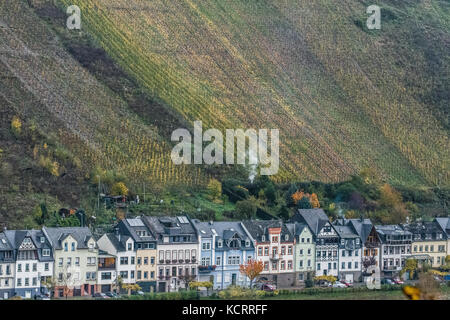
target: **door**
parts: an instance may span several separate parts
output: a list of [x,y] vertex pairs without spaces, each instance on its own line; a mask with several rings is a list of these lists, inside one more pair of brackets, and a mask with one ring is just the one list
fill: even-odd
[[238,274],[233,273],[232,276],[232,285],[236,285],[237,275]]
[[5,300],[9,298],[9,296],[8,292],[4,292],[3,298],[5,299]]
[[25,298],[27,299],[31,299],[31,291],[25,291]]
[[159,282],[158,287],[158,292],[165,292],[166,290],[166,283],[164,282]]
[[353,274],[346,274],[345,277],[345,281],[350,283],[354,283],[353,282],[354,279]]

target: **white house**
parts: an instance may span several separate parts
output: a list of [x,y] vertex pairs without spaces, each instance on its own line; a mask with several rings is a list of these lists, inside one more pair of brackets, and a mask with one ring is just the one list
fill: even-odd
[[134,243],[133,239],[129,236],[120,234],[118,228],[115,233],[111,233],[105,234],[99,238],[97,242],[99,249],[111,255],[116,257],[116,273],[121,279],[123,283],[127,284],[136,283],[136,252],[133,247]]

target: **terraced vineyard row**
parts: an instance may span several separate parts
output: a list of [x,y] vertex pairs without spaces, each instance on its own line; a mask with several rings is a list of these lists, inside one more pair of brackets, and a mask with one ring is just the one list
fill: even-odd
[[[55,36],[34,14],[23,1],[7,0],[0,3],[0,14],[2,25],[0,29],[0,63],[5,72],[10,74],[9,78],[1,79],[0,95],[14,106],[20,118],[24,121],[35,120],[43,131],[56,135],[59,141],[67,146],[82,162],[85,169],[93,168],[97,165],[106,169],[113,169],[130,177],[130,180],[147,180],[162,183],[199,184],[206,182],[208,177],[194,168],[174,166],[170,158],[170,147],[138,117],[130,111],[125,103],[101,84],[84,69],[60,46],[56,43]],[[24,103],[24,91],[34,98],[29,101],[38,101],[46,110],[38,110],[37,105]]]
[[[331,0],[273,2],[202,0],[165,1],[119,0],[62,0],[62,5],[77,4],[82,9],[83,25],[109,54],[151,94],[161,99],[184,115],[189,121],[202,120],[205,127],[224,128],[280,128],[281,170],[277,180],[285,180],[294,178],[333,181],[341,180],[365,167],[373,167],[393,182],[417,184],[434,184],[449,181],[449,136],[434,113],[405,88],[403,81],[404,71],[418,62],[424,63],[420,57],[412,57],[407,68],[396,66],[398,48],[392,43],[394,39],[407,48],[412,45],[394,34],[408,32],[408,25],[385,24],[385,31],[375,36],[360,30],[352,21],[364,14],[364,4],[350,1],[337,5]],[[412,4],[412,10],[423,12],[425,8]],[[441,20],[433,28],[443,27]]]

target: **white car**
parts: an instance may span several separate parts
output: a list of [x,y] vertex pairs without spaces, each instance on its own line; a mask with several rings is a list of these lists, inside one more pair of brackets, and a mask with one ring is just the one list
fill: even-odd
[[331,286],[334,288],[346,288],[347,286],[339,281],[337,281]]

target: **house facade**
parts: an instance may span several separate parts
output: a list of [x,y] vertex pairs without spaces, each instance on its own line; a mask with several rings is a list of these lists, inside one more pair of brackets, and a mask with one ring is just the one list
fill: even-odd
[[81,296],[92,295],[97,292],[98,248],[97,244],[89,228],[85,227],[71,227],[51,228],[43,227],[42,231],[49,240],[52,248],[55,263],[53,275],[56,285],[54,289],[56,297],[73,296]]
[[[128,257],[128,264],[120,264],[123,274],[127,271],[129,272],[128,277],[130,278],[129,283],[133,282],[131,276],[132,276],[133,266],[132,262],[135,262],[135,282],[141,287],[143,292],[155,292],[157,288],[157,240],[145,223],[143,217],[121,220],[117,227],[117,236],[121,237],[121,240],[126,247],[125,248],[128,253],[123,253],[124,256],[122,261]],[[135,261],[132,257],[135,256]],[[129,239],[123,237],[129,237]]]
[[402,228],[398,225],[378,225],[375,227],[381,242],[380,258],[381,272],[383,276],[398,276],[401,270],[405,265],[406,261],[411,255],[412,233]]
[[13,247],[4,233],[0,233],[0,298],[7,299],[14,296],[15,283],[15,268],[14,247]]
[[283,222],[279,220],[248,220],[241,223],[253,242],[255,249],[256,260],[261,261],[265,267],[258,280],[274,284],[278,288],[288,288],[297,286],[297,277],[294,268],[294,249],[295,241],[294,236]]
[[322,209],[299,209],[290,221],[295,222],[307,224],[313,234],[315,245],[316,256],[315,260],[316,264],[315,269],[316,276],[327,275],[338,277],[338,268],[339,256],[338,258],[339,236],[325,213]]
[[245,230],[240,222],[201,222],[197,220],[192,220],[193,225],[197,232],[199,243],[199,256],[198,281],[211,281],[215,289],[224,289],[231,285],[249,286],[250,282],[248,278],[240,273],[240,266],[255,258],[255,251],[254,246],[249,234]]
[[190,220],[187,216],[163,217],[146,216],[142,218],[145,224],[157,240],[157,255],[158,263],[157,267],[158,271],[157,276],[157,288],[158,292],[168,292],[177,291],[181,288],[186,288],[189,281],[197,277],[198,255],[198,240],[196,232]]
[[439,226],[441,230],[445,233],[447,241],[446,248],[446,256],[450,255],[450,218],[448,217],[437,217],[439,218],[435,218],[434,220]]
[[338,279],[343,280],[350,283],[362,281],[361,267],[362,257],[362,242],[359,236],[353,229],[351,225],[347,224],[345,220],[341,219],[336,221],[334,227],[339,237],[338,252],[338,257],[339,261],[338,266]]
[[36,295],[46,292],[46,288],[43,284],[47,278],[52,276],[53,268],[53,259],[54,255],[52,254],[51,245],[48,239],[41,230],[6,230],[4,234],[14,249],[15,267],[15,278],[14,282],[15,287],[14,294],[26,298],[32,298]]
[[354,231],[358,234],[361,240],[363,245],[362,250],[362,273],[368,275],[372,273],[371,270],[374,268],[380,268],[380,259],[381,241],[375,228],[370,219],[347,219],[348,223],[352,226]]
[[294,223],[286,224],[291,231],[295,238],[294,253],[294,270],[297,275],[297,279],[300,285],[304,285],[304,281],[308,279],[312,279],[315,275],[315,245],[313,233],[306,223]]
[[115,257],[116,259],[116,270],[117,275],[121,280],[123,284],[132,284],[136,282],[136,252],[134,249],[134,241],[130,236],[122,235],[117,227],[115,233],[108,233],[101,236],[97,241],[99,249]]
[[421,262],[425,262],[434,267],[440,267],[445,264],[445,258],[447,254],[447,235],[441,228],[438,222],[436,220],[429,222],[418,222],[411,224],[405,225],[402,227],[412,233],[412,252],[411,257]]

